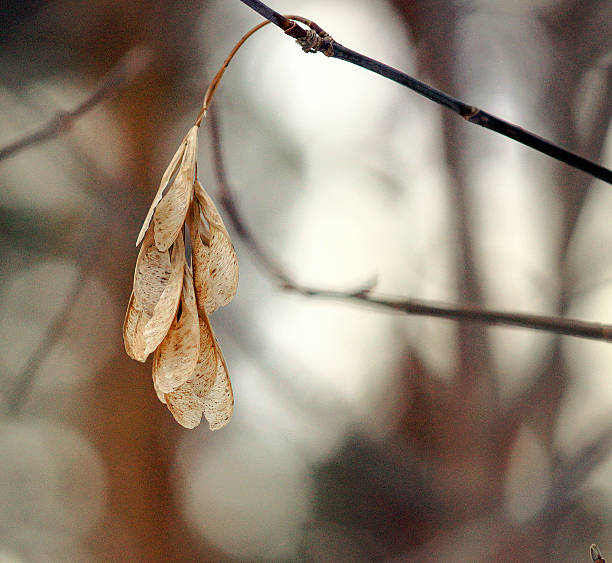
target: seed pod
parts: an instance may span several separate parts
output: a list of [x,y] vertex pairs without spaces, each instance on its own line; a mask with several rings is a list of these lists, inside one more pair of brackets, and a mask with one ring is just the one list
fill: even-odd
[[183,286],[181,298],[181,305],[167,335],[155,351],[153,365],[153,378],[156,388],[162,393],[171,392],[187,381],[191,377],[198,361],[200,346],[200,334],[197,309],[190,267],[186,266],[184,270]]
[[144,362],[150,353],[154,351],[166,335],[173,321],[180,300],[185,259],[184,245],[182,236],[178,238],[171,251],[160,252],[153,243],[153,234],[150,229],[146,235],[138,257],[135,272],[133,293],[128,306],[123,331],[125,347],[128,354],[136,360]]
[[215,346],[217,353],[217,371],[215,381],[213,385],[201,403],[204,415],[209,424],[210,430],[217,430],[227,425],[231,418],[233,413],[234,401],[233,392],[225,361],[220,348],[215,340]]
[[182,161],[190,131],[183,140],[170,162],[162,177],[158,190],[149,209],[146,217],[137,238],[136,247],[140,244],[144,237],[147,231],[156,208],[159,203],[168,184],[175,174],[181,161]]
[[236,254],[229,235],[213,201],[198,181],[196,181],[195,190],[196,197],[208,224],[208,278],[205,291],[204,310],[210,314],[219,308],[228,304],[233,298],[237,290],[239,271]]
[[184,153],[179,167],[176,176],[154,211],[154,222],[155,244],[159,250],[166,250],[172,245],[183,227],[193,194],[196,173],[197,139],[198,127],[193,126],[187,134]]
[[217,376],[218,354],[220,353],[211,327],[207,317],[203,314],[200,318],[200,344],[198,362],[189,379],[177,389],[165,395],[165,401],[178,422],[182,424],[181,420],[176,416],[175,411],[181,413],[186,409],[190,411],[196,410],[193,404],[198,405],[200,416],[204,408],[204,400],[214,384]]
[[199,402],[194,394],[190,383],[188,381],[176,390],[166,395],[166,400],[168,408],[177,422],[186,428],[190,429],[194,428],[200,424],[202,417],[202,409]]

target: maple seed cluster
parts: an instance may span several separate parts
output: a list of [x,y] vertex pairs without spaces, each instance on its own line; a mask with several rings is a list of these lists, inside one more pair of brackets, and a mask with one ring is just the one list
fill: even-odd
[[[163,175],[159,188],[138,237],[137,246],[142,242],[136,263],[133,287],[123,327],[125,350],[133,358],[143,363],[153,352],[153,381],[155,390],[161,402],[165,403],[176,420],[187,429],[197,427],[204,415],[213,431],[229,423],[233,410],[233,395],[225,361],[210,324],[208,315],[231,301],[236,292],[238,281],[238,263],[230,237],[213,202],[198,180],[196,171],[198,126],[193,126],[186,135]],[[188,235],[191,242],[191,264],[187,259],[184,245]]]

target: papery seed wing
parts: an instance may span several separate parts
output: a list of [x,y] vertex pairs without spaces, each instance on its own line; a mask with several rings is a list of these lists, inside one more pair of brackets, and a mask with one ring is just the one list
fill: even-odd
[[174,417],[176,421],[184,427],[189,429],[194,428],[200,424],[202,416],[202,409],[198,399],[194,393],[190,382],[187,382],[171,393],[166,394],[165,398],[168,408]]
[[189,379],[198,363],[200,344],[200,333],[197,308],[192,276],[190,268],[186,266],[184,270],[183,288],[181,298],[181,316],[174,319],[168,333],[155,352],[153,366],[153,378],[157,389],[164,394],[173,391]]
[[155,392],[157,396],[157,397],[161,403],[166,404],[166,402],[165,393],[161,392],[157,386],[157,384],[155,378],[153,378],[153,384]]
[[204,415],[209,424],[210,430],[216,430],[221,428],[228,424],[233,414],[234,400],[232,388],[226,364],[219,345],[216,342],[217,360],[217,370],[215,382],[201,404]]
[[225,226],[221,216],[218,211],[212,199],[198,179],[195,184],[195,194],[198,200],[202,210],[202,212],[207,222],[216,224],[225,230]]
[[151,350],[147,350],[147,343],[144,336],[145,327],[153,315],[155,308],[168,284],[172,274],[172,264],[169,252],[160,252],[154,245],[152,228],[146,234],[137,259],[134,277],[134,288],[128,306],[124,323],[123,332],[126,351],[131,357],[139,361],[144,362]]
[[196,196],[209,227],[208,269],[209,273],[204,304],[205,312],[211,313],[230,302],[236,293],[239,275],[238,260],[232,242],[214,203],[200,183],[196,181]]
[[190,379],[177,389],[165,395],[167,405],[174,417],[179,423],[187,428],[193,428],[201,422],[203,407],[203,399],[211,388],[216,378],[218,357],[213,332],[205,313],[200,319],[200,350],[197,365]]
[[211,224],[210,231],[211,235],[210,244],[209,277],[205,305],[205,309],[209,314],[228,304],[232,300],[237,290],[239,272],[236,254],[226,230],[222,230]]
[[137,308],[150,318],[172,274],[171,254],[167,251],[159,251],[154,244],[153,230],[149,229],[145,236],[137,258],[134,276],[134,299]]
[[[177,421],[184,426],[193,427],[199,424],[203,411],[212,430],[218,429],[226,425],[231,418],[233,411],[233,394],[224,358],[205,314],[200,321],[201,332],[200,349],[200,358],[193,375],[189,380],[174,391],[165,395],[165,399],[169,408]],[[197,418],[197,422],[192,426],[187,426],[188,422]]]
[[194,278],[194,286],[199,310],[202,316],[206,316],[206,311],[205,306],[207,295],[207,291],[209,276],[209,271],[208,267],[210,254],[208,244],[205,243],[202,237],[203,226],[200,219],[200,209],[196,200],[193,204],[193,212],[190,217],[189,226],[191,236],[192,256],[192,262]]
[[177,237],[183,226],[192,197],[196,173],[197,147],[198,126],[193,126],[187,134],[185,150],[176,177],[154,212],[154,221],[155,243],[159,250],[165,250],[169,248]]
[[171,273],[166,285],[153,310],[151,317],[147,322],[143,331],[143,335],[145,342],[145,351],[147,355],[156,349],[165,337],[175,317],[180,300],[185,263],[185,251],[183,237],[181,234],[176,240],[171,251]]
[[123,327],[123,336],[125,349],[128,355],[134,359],[143,362],[147,359],[144,353],[144,340],[142,336],[142,327],[145,325],[141,325],[142,315],[142,311],[137,308],[136,305],[133,290],[126,311]]
[[150,207],[137,239],[136,246],[138,246],[144,237],[147,231],[156,208],[162,198],[165,189],[168,183],[176,171],[183,157],[187,141],[187,135],[183,140],[170,162],[162,177],[158,190]]
[[198,362],[189,382],[193,387],[194,392],[199,399],[204,399],[216,380],[218,357],[215,337],[207,316],[205,313],[200,316],[200,348]]

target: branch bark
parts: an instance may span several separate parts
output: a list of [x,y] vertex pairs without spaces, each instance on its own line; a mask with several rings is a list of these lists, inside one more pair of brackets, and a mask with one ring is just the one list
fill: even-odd
[[216,115],[213,111],[210,115],[210,123],[215,171],[219,188],[220,202],[226,211],[234,229],[247,247],[252,251],[266,274],[276,281],[280,288],[297,293],[303,296],[342,301],[414,315],[440,318],[449,320],[477,322],[495,326],[517,327],[603,341],[612,341],[612,325],[607,325],[560,317],[523,313],[488,310],[473,307],[441,304],[428,301],[376,294],[369,285],[355,290],[340,291],[306,286],[299,283],[261,246],[256,237],[243,218],[226,174],[221,144],[220,129]]
[[493,131],[551,157],[572,167],[583,171],[612,185],[612,170],[585,158],[529,131],[451,96],[416,79],[399,70],[350,49],[335,41],[317,25],[311,22],[310,28],[319,36],[319,41],[304,46],[303,42],[308,36],[308,32],[286,17],[276,12],[259,0],[239,0],[279,27],[288,35],[297,39],[307,52],[321,51],[329,57],[345,61],[380,75],[412,90],[422,96],[454,112],[469,122]]

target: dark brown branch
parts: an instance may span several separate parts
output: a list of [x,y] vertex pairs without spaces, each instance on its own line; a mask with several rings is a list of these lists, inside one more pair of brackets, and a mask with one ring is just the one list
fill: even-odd
[[441,304],[427,301],[375,294],[369,286],[350,291],[340,291],[304,286],[294,281],[281,265],[268,255],[242,217],[226,175],[221,145],[220,130],[216,117],[216,112],[211,112],[210,120],[215,170],[219,186],[220,200],[234,228],[246,246],[250,248],[267,274],[276,281],[282,289],[299,293],[303,296],[342,301],[420,316],[435,317],[448,320],[478,322],[490,325],[517,327],[603,341],[612,341],[612,326],[561,317],[480,309],[471,307]]
[[[438,104],[447,108],[470,122],[493,131],[532,148],[557,160],[591,175],[612,185],[612,171],[605,167],[555,144],[531,132],[464,102],[426,84],[396,69],[341,45],[326,35],[315,50],[323,52],[328,56],[345,61],[380,75],[406,87]],[[307,32],[289,19],[276,12],[259,0],[239,0],[279,27],[288,35],[297,39],[304,39]],[[309,26],[320,35],[322,31],[320,27],[313,24]]]
[[258,0],[240,0],[245,4],[275,25],[279,27],[288,35],[296,39],[304,38],[306,35],[306,31],[288,18],[270,8],[265,4]]
[[120,92],[121,88],[136,78],[150,63],[150,55],[147,49],[140,45],[132,49],[108,72],[88,99],[72,110],[60,113],[45,125],[35,131],[0,149],[0,161],[24,149],[48,140],[69,129],[76,120],[88,112],[100,103],[113,97]]

